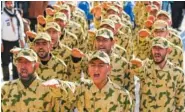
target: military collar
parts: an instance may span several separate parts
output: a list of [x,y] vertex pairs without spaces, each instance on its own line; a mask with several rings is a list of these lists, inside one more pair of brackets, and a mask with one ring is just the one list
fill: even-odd
[[[34,79],[34,80],[30,85],[28,88],[25,89],[27,89],[35,91],[36,89],[39,85],[38,83],[41,81],[38,76],[39,75],[36,75],[36,79]],[[25,88],[20,79],[18,79],[18,87],[21,89],[19,90],[24,90]]]
[[170,66],[171,64],[167,59],[166,63],[162,69],[157,65],[154,63],[155,66],[154,67],[155,70],[159,70],[160,72],[160,70],[165,71],[169,71],[170,70]]
[[[51,52],[50,56],[51,54],[51,58],[49,59],[47,64],[45,65],[44,66],[41,62],[40,64],[40,68],[45,67],[46,67],[46,66],[50,68],[54,66],[52,65],[54,65],[57,63],[55,62],[56,58]],[[40,61],[40,60],[39,59],[39,61]]]
[[102,93],[107,92],[109,92],[110,88],[112,88],[112,83],[110,79],[108,77],[108,82],[106,84],[101,90],[98,88],[97,87],[93,82],[93,80],[92,83],[93,83],[91,89],[91,90],[93,93],[100,92],[104,92]]

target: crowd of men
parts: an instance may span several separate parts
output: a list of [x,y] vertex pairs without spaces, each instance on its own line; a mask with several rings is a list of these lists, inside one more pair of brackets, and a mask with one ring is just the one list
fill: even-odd
[[[129,15],[123,11],[124,2],[120,1],[96,1],[92,2],[92,7],[91,12],[93,16],[91,23],[95,27],[90,29],[84,11],[78,8],[76,2],[70,1],[59,1],[50,8],[45,8],[46,16],[38,14],[36,28],[35,32],[30,30],[24,31],[24,26],[29,25],[23,22],[21,17],[17,10],[13,8],[12,1],[6,1],[1,20],[1,27],[2,35],[1,48],[3,75],[3,80],[6,81],[1,88],[1,110],[4,112],[66,112],[74,111],[83,112],[133,112],[135,107],[136,98],[135,97],[135,81],[137,76],[140,80],[140,93],[139,110],[142,112],[185,112],[185,77],[183,71],[183,50],[182,41],[177,31],[171,27],[171,17],[168,12],[161,10],[161,2],[155,1],[137,1],[133,11],[135,15],[135,28],[131,22]],[[13,65],[13,80],[9,81],[9,73],[8,64],[12,61]]]

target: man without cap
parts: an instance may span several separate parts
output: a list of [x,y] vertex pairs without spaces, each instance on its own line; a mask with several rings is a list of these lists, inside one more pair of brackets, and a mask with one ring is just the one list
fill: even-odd
[[[24,31],[22,19],[18,11],[14,8],[14,4],[13,1],[5,1],[5,6],[1,14],[1,55],[2,65],[3,79],[4,81],[8,81],[10,80],[9,65],[12,61],[13,63],[13,55],[14,54],[10,53],[10,49],[11,49],[16,46],[19,47],[24,47],[24,41],[25,43],[24,35]],[[17,79],[18,78],[18,74],[15,66],[13,64],[12,67],[13,79]],[[19,44],[20,42],[20,46]]]
[[140,111],[145,112],[149,112],[147,111],[154,112],[168,112],[166,111],[173,112],[181,112],[185,111],[185,78],[182,69],[176,66],[170,62],[168,61],[167,57],[169,50],[169,46],[168,41],[164,38],[159,37],[155,37],[152,41],[152,60],[145,60],[145,61],[142,66],[137,69],[133,70],[139,75],[137,75],[140,79],[141,85],[140,94],[141,92],[140,107]]
[[43,82],[37,75],[36,70],[38,69],[39,65],[37,57],[37,55],[33,50],[29,49],[21,49],[18,53],[15,59],[15,63],[18,71],[19,77],[19,79],[14,80],[7,82],[2,86],[1,91],[1,108],[3,112],[8,112],[6,111],[15,112],[29,112],[52,111],[53,105],[52,98],[56,97],[57,98],[65,99],[67,97],[68,93],[69,92],[73,92],[75,88],[75,86],[71,83],[70,83],[63,81],[59,82],[62,84],[61,88],[51,88],[42,86],[42,82]]

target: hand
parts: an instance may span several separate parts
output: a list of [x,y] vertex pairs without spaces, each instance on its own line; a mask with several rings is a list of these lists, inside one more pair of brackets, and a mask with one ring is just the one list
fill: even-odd
[[22,48],[16,47],[14,48],[13,48],[9,51],[14,54],[18,54],[21,49]]
[[142,66],[142,61],[140,59],[136,58],[135,59],[131,59],[130,62],[131,64],[139,68],[140,67]]
[[111,4],[107,2],[103,2],[101,5],[102,8],[107,9],[109,8]]
[[150,6],[152,5],[147,5],[146,7],[146,11],[149,12],[150,12],[152,7]]
[[4,52],[4,47],[2,43],[1,46],[1,52]]
[[85,56],[85,54],[83,52],[76,48],[73,48],[72,51],[72,56],[74,57],[81,58]]
[[149,15],[147,19],[147,20],[151,20],[153,23],[155,21],[155,17],[153,15]]
[[96,18],[100,18],[101,16],[101,7],[99,6],[97,6],[93,8],[91,12],[92,12],[92,13],[95,17]]
[[54,87],[55,88],[60,87],[60,85],[59,81],[55,79],[51,79],[51,80],[46,81],[42,83],[43,86],[50,87]]
[[145,23],[145,25],[147,28],[151,28],[153,24],[153,21],[149,20],[148,19]]
[[55,14],[55,10],[54,10],[50,8],[46,8],[46,14],[52,16]]
[[90,30],[88,30],[88,35],[89,33],[90,37],[95,37],[96,33],[94,31]]
[[37,22],[42,25],[46,24],[46,20],[43,15],[39,15],[37,18]]
[[56,11],[60,11],[60,6],[58,5],[53,5],[54,10]]
[[26,34],[27,37],[35,38],[36,37],[36,33],[32,31],[27,31]]
[[139,32],[139,37],[140,37],[144,38],[149,36],[150,34],[150,32],[146,29],[141,29]]

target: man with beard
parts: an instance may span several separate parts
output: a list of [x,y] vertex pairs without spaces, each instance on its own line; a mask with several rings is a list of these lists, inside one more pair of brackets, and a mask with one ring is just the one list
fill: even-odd
[[37,76],[36,71],[38,69],[39,65],[37,55],[32,49],[23,49],[19,50],[15,58],[15,62],[19,76],[19,79],[7,82],[2,86],[1,91],[1,110],[4,112],[51,112],[53,107],[53,103],[52,101],[53,97],[65,99],[70,92],[74,93],[73,92],[75,87],[72,83],[64,81],[61,81],[62,87],[57,89],[58,88],[50,88],[42,86],[42,80]]
[[134,70],[139,75],[136,75],[140,78],[141,86],[140,92],[141,97],[140,102],[140,111],[145,112],[174,112],[181,112],[185,111],[185,79],[183,71],[178,67],[173,65],[172,63],[167,60],[167,56],[169,51],[169,44],[167,40],[163,37],[155,37],[152,41],[152,54],[153,60],[146,60],[143,64],[143,66],[138,68]]
[[38,75],[41,79],[46,80],[53,78],[57,78],[63,80],[67,80],[68,78],[67,74],[66,73],[67,68],[66,67],[65,63],[57,58],[51,54],[52,45],[51,38],[48,33],[40,32],[42,33],[38,33],[33,42],[34,44],[33,49],[34,47],[34,50],[37,54],[39,58],[40,64],[39,69],[37,71]]
[[[24,47],[24,33],[23,22],[21,17],[19,13],[14,7],[13,1],[5,1],[5,8],[3,10],[1,18],[1,38],[2,36],[1,43],[1,58],[2,62],[3,80],[8,82],[10,74],[9,71],[9,65],[13,60],[13,55],[14,54],[10,53],[10,49],[11,49],[15,46],[19,47],[19,41],[20,43],[20,47]],[[17,79],[18,77],[17,71],[15,66],[14,65],[12,66],[13,72],[13,79]]]
[[162,20],[159,20],[155,21],[155,22],[152,27],[153,28],[152,32],[154,37],[158,36],[166,38],[169,41],[170,45],[171,51],[169,55],[168,56],[169,61],[173,63],[173,64],[178,66],[182,68],[183,70],[183,57],[182,42],[180,38],[180,37],[175,36],[175,34],[171,33],[170,32],[168,23]]
[[[67,82],[68,78],[67,71],[67,67],[65,63],[61,60],[56,57],[51,53],[52,45],[51,38],[48,33],[40,32],[42,33],[38,33],[33,42],[34,44],[34,49],[38,56],[39,57],[40,65],[37,71],[39,77],[43,80],[47,80],[55,78],[55,79],[66,80]],[[62,101],[59,99],[54,99],[54,105],[55,103],[54,110],[57,112],[59,112],[61,107],[60,108]]]

